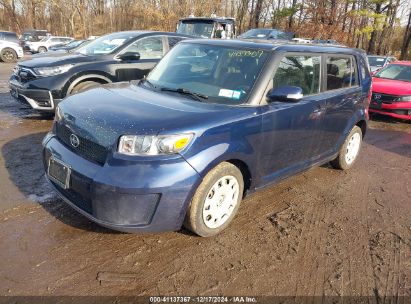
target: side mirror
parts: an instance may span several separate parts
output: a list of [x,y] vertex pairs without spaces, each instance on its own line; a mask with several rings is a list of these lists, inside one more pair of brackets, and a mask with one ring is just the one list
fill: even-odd
[[271,89],[267,94],[267,98],[269,102],[273,102],[277,101],[284,102],[297,102],[303,98],[302,88],[295,86],[282,86],[280,87]]
[[118,58],[123,61],[136,61],[140,59],[140,54],[137,52],[126,52],[124,53],[119,55]]

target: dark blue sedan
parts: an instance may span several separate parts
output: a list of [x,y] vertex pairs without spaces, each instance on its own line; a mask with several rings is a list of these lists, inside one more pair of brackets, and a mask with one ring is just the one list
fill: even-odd
[[44,139],[44,164],[48,179],[67,203],[93,221],[103,226],[126,232],[156,232],[180,229],[182,225],[202,236],[215,235],[227,227],[234,217],[244,196],[257,189],[317,165],[329,162],[336,168],[349,169],[357,158],[366,129],[371,80],[364,51],[342,47],[262,43],[222,40],[193,40],[181,42],[166,55],[145,79],[137,82],[112,84],[92,89],[69,97],[58,105],[52,131]]

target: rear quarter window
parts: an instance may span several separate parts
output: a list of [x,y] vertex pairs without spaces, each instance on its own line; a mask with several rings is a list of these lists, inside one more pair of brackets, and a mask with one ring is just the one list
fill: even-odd
[[353,56],[345,56],[331,55],[327,56],[326,63],[326,90],[333,90],[346,88],[358,85],[358,72],[356,66],[356,62]]

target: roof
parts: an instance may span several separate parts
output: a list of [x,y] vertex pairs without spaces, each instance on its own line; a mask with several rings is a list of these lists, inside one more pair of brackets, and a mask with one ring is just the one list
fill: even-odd
[[392,57],[396,58],[392,55],[367,55],[367,57],[383,57],[384,58]]
[[234,21],[235,19],[236,18],[228,17],[187,17],[185,18],[181,18],[180,21],[194,21],[192,20],[199,21],[206,21],[223,22],[227,22],[225,21],[230,20]]
[[119,34],[129,34],[132,36],[138,36],[146,34],[151,34],[168,35],[185,37],[190,38],[195,37],[193,36],[187,35],[174,32],[153,31],[143,30],[131,30],[129,31],[121,31],[109,33],[98,37],[101,37],[106,35]]
[[310,44],[298,43],[291,41],[279,41],[257,40],[246,40],[236,39],[232,40],[228,39],[196,39],[192,40],[186,40],[181,43],[197,43],[204,44],[225,46],[230,47],[235,47],[253,49],[272,50],[287,51],[291,52],[295,51],[304,52],[315,52],[324,53],[328,52],[333,53],[343,53],[350,54],[354,52],[360,53],[364,53],[364,51],[360,49],[356,49],[338,45]]

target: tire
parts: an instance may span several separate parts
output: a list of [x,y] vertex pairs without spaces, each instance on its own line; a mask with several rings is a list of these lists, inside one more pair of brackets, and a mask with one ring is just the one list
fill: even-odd
[[17,53],[11,48],[5,48],[1,50],[0,57],[3,62],[8,63],[16,62],[18,57],[17,58]]
[[184,223],[185,227],[199,236],[206,237],[214,236],[224,230],[228,226],[235,216],[242,200],[244,188],[244,182],[242,173],[237,167],[227,162],[223,162],[218,165],[207,174],[197,189],[188,208]]
[[362,141],[362,132],[360,127],[354,126],[350,132],[340,150],[338,155],[335,159],[330,162],[333,167],[337,169],[346,170],[351,168],[354,164],[358,156],[361,149]]
[[69,95],[73,95],[87,90],[98,86],[102,84],[94,81],[84,81],[74,86],[74,88],[70,91]]
[[38,48],[38,52],[41,53],[47,52],[47,48],[42,46]]

